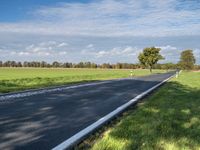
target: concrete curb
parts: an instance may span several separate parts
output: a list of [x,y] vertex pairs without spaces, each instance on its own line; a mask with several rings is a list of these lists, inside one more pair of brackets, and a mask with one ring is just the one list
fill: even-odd
[[94,131],[99,128],[107,122],[109,121],[116,116],[122,112],[130,106],[137,103],[138,101],[139,100],[156,89],[175,76],[175,74],[166,79],[149,89],[132,99],[128,102],[117,108],[113,111],[108,114],[92,124],[87,127],[63,142],[52,149],[53,150],[63,150],[72,148],[73,146],[77,144],[81,141],[87,136]]

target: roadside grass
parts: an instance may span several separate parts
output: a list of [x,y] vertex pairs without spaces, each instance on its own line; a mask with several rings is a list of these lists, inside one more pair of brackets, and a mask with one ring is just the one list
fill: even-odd
[[157,149],[162,150],[178,150],[182,149],[187,150],[187,149],[198,150],[200,149],[200,72],[183,72],[178,79],[173,79],[167,83],[157,91],[156,91],[150,96],[141,101],[134,109],[130,109],[124,116],[120,117],[120,121],[110,127],[99,137],[94,138],[90,141],[89,146],[87,144],[87,149],[83,147],[79,149],[104,150],[132,150],[136,149],[149,150],[153,150]]
[[[46,68],[0,68],[0,93],[4,93],[23,90],[28,89],[39,88],[53,86],[69,84],[93,81],[111,79],[122,78],[126,78],[130,76],[130,70],[128,69],[81,69],[75,68],[77,69]],[[150,74],[149,70],[143,69],[135,69],[134,71],[133,69],[134,76],[141,76]],[[153,74],[154,73],[162,73],[166,71],[162,70],[154,70]]]

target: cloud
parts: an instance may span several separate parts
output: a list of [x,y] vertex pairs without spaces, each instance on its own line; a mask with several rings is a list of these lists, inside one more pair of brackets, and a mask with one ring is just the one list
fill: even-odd
[[69,53],[69,52],[65,47],[67,44],[63,42],[49,41],[45,42],[41,42],[37,44],[32,44],[25,47],[24,46],[24,50],[18,50],[2,49],[1,51],[1,55],[0,59],[3,60],[9,60],[7,59],[13,60],[17,60],[21,61],[28,60],[47,60],[58,59],[63,58],[64,60],[65,55]]
[[132,46],[128,46],[125,48],[117,47],[110,50],[104,51],[100,51],[95,54],[95,55],[97,58],[102,57],[106,57],[106,56],[110,57],[121,56],[119,57],[128,56],[133,56],[140,51],[142,51],[136,48],[130,47]]
[[[200,10],[194,6],[199,5],[198,1],[190,1],[169,0],[163,1],[149,0],[145,1],[131,0],[125,0],[121,1],[113,0],[105,0],[101,1],[93,1],[89,3],[61,3],[55,6],[42,7],[32,12],[33,16],[30,21],[26,21],[14,23],[0,23],[0,32],[9,32],[21,34],[22,33],[31,34],[60,35],[64,35],[105,36],[111,37],[114,36],[166,36],[195,35],[200,35],[200,25],[199,18]],[[194,9],[188,9],[187,6],[190,6]]]
[[111,63],[122,62],[136,63],[137,61],[137,56],[141,50],[142,49],[138,49],[140,48],[129,46],[125,46],[127,47],[115,47],[111,49],[103,50],[96,50],[88,48],[81,51],[82,56],[87,57],[87,61],[88,60],[100,63],[107,62]]
[[181,50],[174,46],[168,45],[164,46],[156,46],[157,48],[161,48],[161,55],[164,56],[165,59],[160,61],[162,63],[174,62],[178,62],[179,61],[179,57],[180,57]]
[[194,49],[193,53],[194,51],[195,60],[196,58],[196,63],[199,63],[200,65],[200,49]]
[[[55,42],[50,41],[46,42],[43,42],[35,44],[31,44],[25,47],[24,46],[24,50],[18,50],[0,49],[0,51],[2,55],[0,56],[0,60],[9,60],[26,61],[26,60],[30,61],[34,61],[36,60],[41,61],[45,60],[46,61],[51,62],[56,60],[62,62],[71,61],[69,62],[91,61],[97,63],[105,63],[103,62],[112,63],[122,62],[131,63],[138,63],[138,58],[137,58],[139,54],[143,49],[144,47],[142,48],[130,46],[118,47],[114,47],[110,49],[100,50],[99,50],[94,47],[89,46],[87,46],[91,44],[87,44],[86,48],[81,51],[74,51],[64,47],[59,47],[57,46],[63,43],[61,42]],[[180,54],[184,49],[169,45],[163,45],[159,46],[155,46],[161,48],[161,54],[166,58],[158,63],[164,63],[171,62],[175,63],[179,61],[180,55]],[[200,49],[197,48],[193,51],[197,61],[197,63],[199,63],[200,57]]]
[[85,47],[87,48],[93,48],[95,46],[92,44],[90,44]]
[[105,62],[137,62],[137,54],[145,47],[152,46],[156,46],[162,49],[161,53],[166,59],[161,62],[178,62],[181,50],[189,48],[193,50],[199,64],[200,62],[199,55],[200,46],[199,42],[200,34],[200,8],[199,1],[191,1],[169,0],[162,1],[152,0],[139,1],[137,0],[104,0],[98,1],[94,0],[87,3],[70,2],[58,3],[55,5],[51,5],[40,7],[26,14],[32,14],[28,20],[17,21],[8,23],[0,23],[0,60],[22,60],[69,61],[75,62],[84,61],[91,61],[100,63]]
[[160,50],[177,50],[177,47],[171,46],[172,45],[168,45],[164,46],[155,46],[162,49]]
[[68,43],[63,42],[61,43],[56,47],[63,47],[68,46]]

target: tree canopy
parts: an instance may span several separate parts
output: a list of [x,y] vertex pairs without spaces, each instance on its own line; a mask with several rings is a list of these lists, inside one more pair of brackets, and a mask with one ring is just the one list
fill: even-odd
[[193,51],[191,50],[184,50],[181,54],[180,60],[179,64],[180,64],[181,69],[188,70],[190,70],[194,68],[195,62],[196,61],[194,55],[193,56]]
[[160,50],[161,50],[160,48],[152,47],[146,47],[148,48],[144,48],[142,53],[139,54],[138,58],[141,64],[145,66],[145,67],[149,67],[150,71],[151,73],[152,71],[153,66],[160,60],[165,58],[160,54]]

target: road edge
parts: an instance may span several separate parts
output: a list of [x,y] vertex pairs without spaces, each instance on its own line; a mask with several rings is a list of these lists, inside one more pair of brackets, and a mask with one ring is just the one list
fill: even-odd
[[117,108],[113,111],[103,117],[87,127],[71,137],[64,141],[60,144],[54,147],[52,150],[63,150],[72,148],[75,145],[80,142],[87,136],[92,132],[104,125],[105,123],[109,121],[114,117],[121,113],[122,112],[130,106],[137,103],[138,101],[139,100],[159,87],[172,78],[177,74],[173,74],[173,75],[159,83],[151,88],[140,94],[126,103]]

